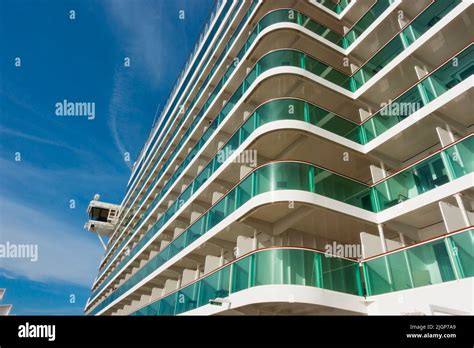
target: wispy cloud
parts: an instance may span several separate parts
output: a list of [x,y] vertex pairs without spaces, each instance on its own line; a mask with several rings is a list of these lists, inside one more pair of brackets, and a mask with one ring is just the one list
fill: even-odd
[[[170,27],[169,19],[170,14],[163,13],[163,1],[140,2],[113,1],[104,1],[104,6],[109,17],[110,26],[125,55],[117,66],[113,80],[112,95],[110,99],[108,110],[109,117],[108,124],[116,147],[122,157],[125,152],[129,152],[132,144],[136,146],[138,134],[143,134],[139,129],[149,127],[154,118],[153,110],[144,114],[144,107],[143,103],[145,99],[153,99],[153,93],[158,87],[163,88],[163,79],[168,65],[173,63],[171,54],[163,54],[163,47],[167,47],[167,40],[170,40],[169,35],[163,35]],[[137,84],[149,91],[145,94],[137,95]],[[131,67],[127,68],[123,67],[123,59],[126,57],[130,58]],[[139,138],[139,145],[144,144],[145,138]],[[131,168],[133,161],[125,163]]]
[[5,90],[0,88],[0,96],[4,97],[5,98],[11,103],[37,116],[41,117],[45,117],[45,115],[32,106],[32,104],[30,100],[26,100],[24,96],[21,98],[16,94]]
[[149,1],[151,2],[140,1],[133,2],[109,0],[104,2],[106,10],[110,17],[111,23],[111,28],[115,33],[118,42],[128,57],[131,58],[131,63],[133,68],[139,68],[134,71],[143,78],[156,86],[161,82],[164,70],[166,72],[166,64],[168,59],[172,59],[169,54],[163,55],[163,47],[165,47],[167,36],[164,35],[170,27],[169,18],[174,14],[164,13],[163,6],[163,1]]
[[[122,156],[128,151],[123,143],[118,123],[125,118],[120,115],[126,115],[128,111],[127,103],[129,100],[129,93],[126,85],[127,81],[124,77],[124,73],[116,72],[114,76],[114,83],[112,95],[110,100],[108,113],[109,115],[108,122],[115,145]],[[132,168],[131,161],[127,162],[123,161],[130,169]],[[125,124],[125,127],[120,127],[120,129],[128,130]]]
[[8,242],[16,244],[31,244],[38,245],[38,259],[36,263],[26,258],[0,258],[0,267],[6,269],[12,274],[17,274],[38,281],[61,281],[89,287],[95,274],[91,271],[97,268],[97,263],[103,251],[99,243],[77,234],[77,228],[67,224],[58,216],[49,216],[38,210],[31,208],[12,200],[1,199],[0,204],[0,240],[4,243]]
[[65,149],[84,155],[90,156],[92,154],[89,152],[87,152],[68,145],[67,144],[37,136],[29,134],[13,129],[0,126],[0,133],[9,135],[26,140],[31,141],[38,143],[45,144]]

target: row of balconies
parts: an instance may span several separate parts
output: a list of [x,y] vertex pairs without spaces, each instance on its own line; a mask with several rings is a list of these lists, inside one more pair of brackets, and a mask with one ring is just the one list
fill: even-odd
[[[228,262],[211,257],[207,258],[204,274],[199,269],[184,269],[179,279],[167,279],[163,287],[153,287],[148,294],[144,294],[114,313],[118,315],[175,315],[185,313],[207,305],[223,306],[223,312],[231,305],[224,300],[231,294],[253,287],[272,284],[284,285],[289,284],[313,287],[360,296],[371,296],[436,284],[474,276],[474,242],[474,230],[469,229],[443,236],[360,261],[353,260],[328,254],[316,249],[292,247],[275,247],[255,249]],[[205,272],[209,264],[213,264],[213,270]]]
[[[391,118],[386,118],[386,120],[388,120],[393,124],[397,123],[395,122],[397,121],[393,121],[395,120]],[[222,122],[222,118],[219,117],[220,122]],[[430,80],[430,87],[432,83]],[[280,52],[277,53],[280,54],[281,54],[281,50]],[[168,182],[172,182],[170,179]],[[437,94],[436,95],[436,96],[440,94],[439,93]],[[305,63],[306,66],[306,61],[304,61]],[[158,201],[157,199],[155,202]],[[300,54],[299,51],[298,54]],[[376,119],[377,118],[373,119],[376,120]],[[374,121],[371,122],[374,123]],[[211,129],[211,128],[212,127],[208,128]],[[428,84],[427,85],[429,88]],[[284,56],[283,58],[285,58]],[[381,119],[383,119],[382,117]],[[179,174],[181,174],[180,172]]]
[[[473,136],[469,136],[453,145],[438,152],[408,168],[385,179],[372,186],[364,184],[307,163],[295,162],[277,162],[260,167],[245,176],[246,169],[240,173],[244,177],[238,185],[224,196],[220,197],[206,213],[197,212],[191,214],[190,227],[185,230],[175,227],[172,243],[165,239],[160,242],[160,253],[144,260],[121,282],[122,286],[113,292],[109,291],[109,295],[94,311],[115,300],[200,237],[209,231],[253,197],[264,193],[280,190],[301,190],[314,193],[369,211],[381,211],[441,186],[449,182],[472,172],[473,145],[472,144]],[[141,250],[140,254],[147,255],[142,249],[150,239],[145,237],[128,257],[127,262]],[[165,218],[162,225],[170,222]]]
[[[322,125],[322,128],[336,133],[359,143],[363,143],[374,138],[410,116],[411,111],[402,115],[389,112],[379,111],[360,125],[356,124],[313,105],[301,100],[282,99],[270,102],[261,106],[250,116],[245,125],[240,128],[240,133],[251,133],[250,127],[254,128],[271,121],[294,119],[299,120],[315,125]],[[420,83],[409,90],[392,102],[392,105],[403,105],[405,100],[417,103],[424,106],[441,95],[461,81],[464,76],[461,72],[468,71],[472,65],[472,45],[455,57],[458,63],[455,67],[450,61],[430,75],[426,76]],[[245,139],[236,132],[226,146],[222,147],[221,152],[230,153],[236,149]],[[172,201],[177,202],[181,205],[200,187],[195,184],[187,184],[187,190],[183,190],[179,198]],[[200,175],[193,181],[199,183],[205,180],[203,176],[210,177],[209,167],[217,167],[212,163],[203,170],[199,170]],[[169,213],[163,215],[161,220],[166,220],[175,213],[176,209],[170,209]],[[162,190],[155,203],[159,202],[166,191]],[[176,178],[183,172],[180,167],[175,174]],[[182,168],[187,165],[189,161],[184,160]],[[174,182],[169,179],[168,186]],[[148,233],[158,230],[153,228]],[[243,139],[237,144],[239,138]],[[194,154],[200,149],[196,148]],[[152,203],[151,208],[156,207]],[[219,158],[215,157],[214,162]],[[288,113],[292,109],[292,114]]]

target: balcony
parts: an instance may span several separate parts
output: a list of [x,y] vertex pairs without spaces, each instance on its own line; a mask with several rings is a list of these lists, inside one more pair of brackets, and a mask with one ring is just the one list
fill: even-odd
[[[271,248],[256,251],[239,258],[185,286],[147,305],[132,311],[132,315],[176,315],[188,312],[209,304],[222,305],[231,294],[258,286],[273,285],[296,285],[319,288],[359,296],[371,296],[442,283],[474,276],[474,230],[467,230],[446,235],[433,240],[414,245],[360,262],[329,255],[313,249],[285,247]],[[361,277],[360,267],[364,271]],[[228,308],[222,308],[224,313]]]
[[[372,187],[338,175],[325,169],[316,167],[310,164],[298,162],[283,162],[271,163],[257,169],[250,174],[190,226],[166,247],[149,261],[108,297],[94,308],[94,312],[112,302],[168,261],[252,198],[262,193],[279,190],[300,190],[314,193],[369,211],[376,212],[386,209],[407,199],[412,198],[471,172],[474,168],[473,163],[474,136],[470,136],[450,146],[420,162],[383,180]],[[171,216],[165,214],[120,264],[124,265],[138,253],[156,234]],[[114,275],[118,273],[123,266],[118,266],[107,279],[112,279]],[[99,292],[107,284],[105,280],[95,293]]]
[[284,285],[299,285],[318,288],[361,296],[363,292],[359,266],[356,261],[337,257],[331,257],[317,250],[290,248],[273,248],[260,250],[238,259],[216,271],[179,290],[160,299],[144,307],[133,313],[135,315],[177,315],[207,305],[211,302],[227,297],[231,294],[247,289],[258,286],[275,284]]
[[474,230],[470,230],[454,234],[434,240],[366,260],[362,263],[367,295],[371,296],[441,283],[474,276]]
[[474,171],[474,136],[471,135],[459,142],[446,148],[415,164],[408,168],[396,173],[389,177],[375,184],[372,188],[377,207],[378,206],[379,212],[409,199],[420,195],[442,185],[461,177]]
[[364,122],[358,132],[360,132],[358,142],[366,144],[388,130],[431,102],[469,77],[474,73],[474,45],[471,44],[440,67],[426,76],[418,83],[396,98]]

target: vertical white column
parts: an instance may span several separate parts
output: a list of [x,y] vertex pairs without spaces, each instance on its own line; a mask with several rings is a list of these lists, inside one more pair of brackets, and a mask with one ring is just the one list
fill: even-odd
[[471,224],[468,216],[460,193],[458,193],[454,195],[455,198],[458,206],[461,211],[462,216],[465,224],[465,227],[469,227]]
[[258,243],[257,242],[257,231],[258,230],[254,229],[253,242],[253,247],[252,245],[253,250],[256,250],[257,248]]
[[386,253],[387,251],[387,245],[384,234],[383,225],[381,224],[379,224],[377,225],[380,239],[381,243],[381,245],[383,253]]
[[225,249],[221,248],[221,252],[220,257],[219,265],[221,268],[224,264],[224,250]]
[[[381,224],[377,224],[381,245],[383,253],[387,253],[387,246],[384,234],[383,225]],[[388,281],[393,291],[393,278],[390,267],[388,258],[384,257],[385,262],[385,266],[388,278]]]
[[399,234],[400,241],[403,247],[407,246],[406,245],[406,242],[405,237],[400,231]]

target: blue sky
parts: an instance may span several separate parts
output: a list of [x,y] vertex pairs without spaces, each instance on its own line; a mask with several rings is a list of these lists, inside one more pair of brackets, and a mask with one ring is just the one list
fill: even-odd
[[[213,0],[82,0],[78,1],[34,0],[0,0],[0,173],[0,244],[38,244],[38,261],[33,263],[28,259],[0,258],[0,288],[7,287],[3,303],[13,303],[13,314],[81,314],[99,263],[103,250],[96,236],[83,229],[88,203],[95,193],[101,193],[101,200],[119,204],[123,197],[133,161],[137,156],[148,135],[157,107],[163,106],[214,4]],[[64,101],[95,103],[95,119],[89,120],[85,117],[59,117],[55,115],[55,103]],[[130,152],[132,163],[124,160],[124,152]],[[130,58],[131,67],[123,67],[126,56]],[[70,19],[70,10],[75,11],[75,20]],[[179,18],[180,10],[184,11],[184,20]],[[69,207],[72,199],[76,208]],[[20,67],[15,65],[20,57]]]

